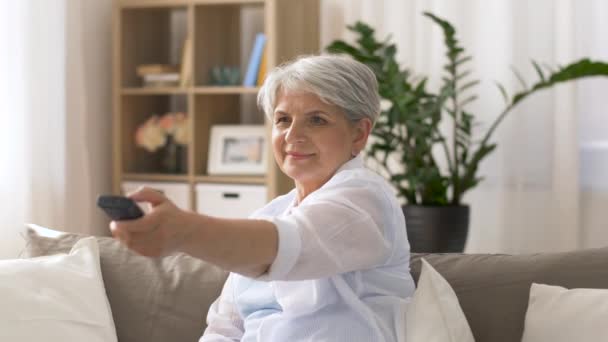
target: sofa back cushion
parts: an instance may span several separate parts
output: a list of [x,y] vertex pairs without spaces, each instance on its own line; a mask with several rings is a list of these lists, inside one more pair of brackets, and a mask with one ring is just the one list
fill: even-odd
[[421,258],[425,258],[450,284],[455,292],[471,328],[476,342],[506,342],[521,341],[531,284],[538,283],[562,286],[568,288],[608,288],[608,248],[601,248],[568,252],[520,255],[488,254],[412,254],[411,259],[412,274],[416,282],[420,276]]
[[[96,237],[99,246],[101,271],[116,328],[116,332],[119,342],[197,341],[206,327],[205,322],[209,306],[219,295],[228,273],[217,267],[184,254],[176,254],[161,258],[148,258],[135,254],[115,239],[104,237]],[[27,256],[34,257],[69,252],[73,245],[85,236],[65,233],[52,237],[43,236],[36,229],[28,228],[25,235]]]

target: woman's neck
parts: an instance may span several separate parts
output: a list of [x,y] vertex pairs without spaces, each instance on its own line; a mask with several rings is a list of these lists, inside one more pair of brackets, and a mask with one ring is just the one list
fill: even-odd
[[300,203],[311,193],[322,187],[329,179],[325,180],[322,180],[314,182],[301,182],[295,181],[296,194],[296,200],[295,207]]

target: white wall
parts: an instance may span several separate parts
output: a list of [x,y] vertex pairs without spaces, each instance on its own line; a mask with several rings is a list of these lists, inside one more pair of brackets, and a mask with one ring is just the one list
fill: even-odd
[[608,246],[608,192],[600,192],[584,191],[582,194],[581,206],[582,218],[582,224],[584,228],[583,243],[583,247],[589,248],[596,247],[603,247]]
[[[608,143],[585,143],[581,145],[581,184],[582,188],[581,199],[581,222],[583,229],[583,234],[582,239],[584,247],[593,247],[608,246]],[[608,121],[608,118],[601,121]],[[604,132],[608,132],[607,128]]]

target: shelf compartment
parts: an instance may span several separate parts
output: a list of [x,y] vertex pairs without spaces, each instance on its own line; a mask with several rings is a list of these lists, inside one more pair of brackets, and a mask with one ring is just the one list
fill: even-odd
[[120,40],[121,62],[121,83],[124,88],[137,87],[142,86],[142,79],[137,74],[136,70],[139,65],[146,64],[159,64],[180,65],[183,47],[188,29],[187,22],[188,6],[174,6],[173,7],[129,8],[123,8],[120,12],[121,23]]
[[[155,115],[161,116],[168,112],[182,112],[187,113],[187,96],[181,95],[151,95],[149,96],[130,96],[122,97],[121,106],[121,113],[122,115],[120,123],[121,131],[121,144],[122,172],[129,174],[132,173],[145,173],[162,174],[162,160],[163,156],[162,151],[158,150],[150,152],[136,145],[135,137],[138,127],[151,117]],[[187,174],[188,167],[187,156],[189,145],[181,148],[184,157],[181,166],[183,172],[179,174]]]
[[196,63],[194,70],[194,85],[199,86],[212,86],[210,74],[213,67],[239,67],[240,76],[238,84],[242,84],[242,80],[245,73],[249,57],[256,33],[264,32],[264,1],[236,1],[232,2],[218,1],[200,1],[194,8],[194,34],[196,38],[194,45],[194,59]]
[[210,135],[212,126],[220,124],[238,124],[240,120],[240,95],[230,94],[223,94],[221,95],[199,95],[195,96],[194,105],[194,130],[195,132],[193,141],[194,145],[194,151],[197,151],[194,156],[194,166],[195,174],[203,175],[207,173],[208,156]]

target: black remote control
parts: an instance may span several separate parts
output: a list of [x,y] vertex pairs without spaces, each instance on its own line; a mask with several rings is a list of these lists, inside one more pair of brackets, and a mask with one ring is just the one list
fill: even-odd
[[105,195],[100,195],[97,200],[97,206],[104,210],[107,215],[113,220],[117,221],[122,220],[130,220],[142,217],[144,214],[135,202],[129,198],[121,196]]

